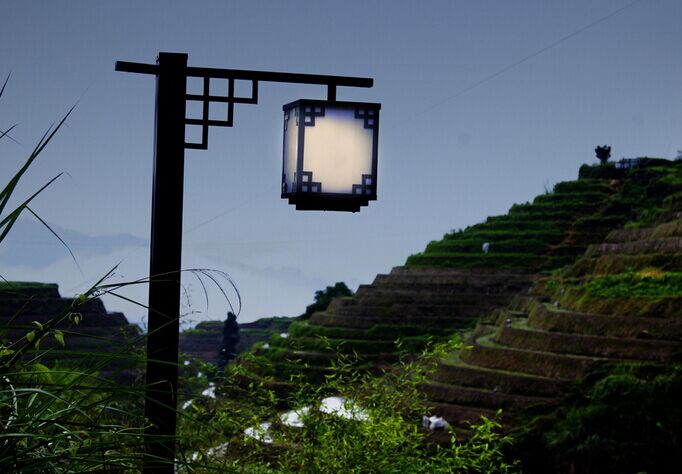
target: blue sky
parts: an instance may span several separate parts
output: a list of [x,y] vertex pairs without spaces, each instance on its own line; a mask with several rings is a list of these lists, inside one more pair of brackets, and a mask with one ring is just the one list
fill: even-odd
[[[23,197],[59,172],[66,173],[36,201],[35,211],[72,241],[80,270],[64,249],[60,257],[50,234],[27,222],[0,253],[0,274],[7,279],[59,282],[62,294],[73,295],[118,264],[114,281],[141,278],[147,274],[152,171],[154,88],[152,77],[114,72],[115,60],[153,63],[159,51],[187,52],[191,66],[270,70],[374,77],[374,89],[339,89],[339,99],[381,102],[378,199],[358,214],[299,212],[278,197],[281,175],[282,105],[297,99],[325,97],[321,87],[262,83],[258,105],[237,105],[233,129],[211,129],[208,150],[186,152],[183,268],[215,268],[231,275],[243,297],[242,322],[266,316],[301,314],[316,290],[340,280],[354,288],[395,266],[447,231],[479,222],[489,215],[503,213],[515,202],[524,202],[560,181],[575,178],[580,164],[595,161],[593,149],[598,144],[611,144],[614,158],[641,156],[674,157],[682,145],[682,61],[682,3],[676,0],[478,1],[144,1],[4,1],[0,9],[0,76],[12,75],[0,105],[0,130],[17,122],[12,141],[0,141],[0,176],[11,176],[45,130],[76,103],[75,111],[18,190]],[[187,320],[223,319],[228,304],[213,290],[207,309],[199,284],[188,275]],[[132,322],[140,321],[145,311],[109,296],[104,300],[109,310],[123,310]],[[144,303],[147,289],[136,286],[125,294]]]

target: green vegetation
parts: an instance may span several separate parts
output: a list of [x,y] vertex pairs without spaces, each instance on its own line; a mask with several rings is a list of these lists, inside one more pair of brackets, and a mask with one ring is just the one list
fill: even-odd
[[[597,215],[608,203],[615,190],[608,181],[601,179],[582,179],[559,183],[554,188],[553,192],[538,196],[530,203],[512,205],[507,215],[488,217],[485,222],[468,227],[463,231],[446,234],[442,240],[429,243],[424,252],[410,256],[405,265],[409,267],[499,268],[504,269],[531,269],[539,267],[548,270],[570,262],[584,251],[585,245],[579,237],[588,233],[603,237],[609,229],[601,224],[597,227],[581,225],[581,220]],[[482,247],[485,242],[489,243],[489,253],[483,253]]]
[[329,339],[316,335],[312,337],[289,337],[285,339],[278,336],[271,336],[271,345],[275,347],[279,346],[297,350],[324,352],[334,352],[355,353],[365,355],[394,353],[402,350],[411,353],[417,353],[434,341],[434,337],[430,335],[414,336],[406,336],[394,339],[378,338],[370,339],[366,338],[362,339],[339,338]]
[[[583,253],[587,244],[601,241],[609,231],[624,225],[631,227],[643,227],[653,225],[664,213],[679,209],[682,190],[682,163],[652,158],[641,158],[634,169],[617,169],[614,163],[581,166],[579,180],[558,183],[551,193],[537,196],[532,203],[514,204],[506,215],[489,217],[485,222],[468,227],[462,231],[446,234],[441,241],[430,242],[424,252],[409,256],[405,266],[428,267],[489,268],[540,268],[546,271],[571,263]],[[490,242],[489,254],[483,254],[481,247],[484,242]]]
[[[679,449],[682,430],[682,408],[679,403],[682,392],[682,368],[676,365],[666,366],[623,364],[593,375],[565,402],[560,410],[536,420],[541,426],[544,433],[541,439],[533,439],[530,456],[534,457],[539,471],[543,473],[549,463],[553,463],[555,472],[633,472],[668,473],[679,472]],[[538,444],[544,445],[545,453],[538,450]]]
[[459,252],[427,252],[421,254],[410,256],[407,261],[406,266],[420,266],[436,268],[438,267],[467,268],[495,268],[504,269],[527,268],[531,267],[540,262],[537,261],[538,255],[533,253],[493,253],[477,255],[469,253]]
[[611,162],[609,162],[602,164],[596,164],[592,165],[584,164],[579,168],[579,178],[592,179],[618,179],[623,177],[625,173],[624,170],[616,168],[615,163]]
[[333,286],[328,286],[323,290],[319,290],[315,292],[314,303],[306,307],[306,312],[300,317],[303,319],[308,319],[313,313],[326,310],[333,298],[338,297],[350,297],[354,293],[348,288],[344,282],[338,282]]
[[[183,452],[187,459],[196,458],[187,466],[188,472],[281,472],[326,473],[349,472],[394,473],[468,472],[473,473],[503,473],[519,471],[518,461],[508,461],[503,453],[512,443],[511,437],[500,434],[500,423],[494,419],[483,419],[471,428],[466,438],[454,436],[442,446],[426,444],[430,433],[418,427],[425,412],[423,395],[416,386],[434,368],[434,364],[443,348],[426,354],[419,361],[399,365],[378,378],[357,370],[356,362],[344,356],[339,357],[322,383],[312,386],[299,377],[294,378],[295,387],[287,402],[291,413],[297,413],[302,423],[296,427],[285,424],[277,395],[263,383],[245,386],[239,382],[246,365],[263,363],[246,354],[245,362],[231,367],[219,391],[223,396],[215,400],[205,399],[194,403],[188,408],[193,415],[183,417],[180,431],[183,435]],[[342,409],[351,414],[344,417],[320,409],[323,397],[339,396],[346,400]],[[205,438],[217,438],[228,442],[220,449],[210,449]],[[245,427],[260,427],[255,438],[268,439],[268,444],[244,435]],[[201,432],[195,426],[197,419],[201,420]]]
[[[579,181],[558,184],[552,193],[537,197],[531,204],[514,205],[507,215],[487,219],[485,223],[446,236],[442,241],[430,243],[425,252],[409,259],[408,264],[419,266],[453,265],[461,269],[484,265],[487,258],[496,256],[494,251],[519,254],[532,248],[517,244],[533,241],[536,258],[528,260],[526,269],[544,270],[549,276],[540,280],[527,295],[520,293],[512,304],[482,319],[470,336],[471,348],[449,355],[425,388],[434,403],[449,405],[457,417],[473,408],[481,410],[504,406],[517,441],[513,452],[522,460],[525,473],[680,472],[679,452],[682,411],[677,407],[682,385],[682,369],[678,366],[681,349],[682,267],[680,205],[682,163],[646,158],[626,163],[634,167],[627,169],[610,164],[582,167]],[[540,235],[524,234],[536,218]],[[490,234],[473,234],[498,230],[504,238],[487,239]],[[487,240],[491,246],[486,256],[478,246]],[[580,187],[589,182],[590,189]]]
[[407,336],[417,336],[432,335],[448,338],[454,330],[448,328],[444,328],[440,330],[416,325],[406,325],[388,324],[376,325],[368,329],[360,329],[344,328],[332,326],[323,326],[313,325],[303,321],[292,323],[289,329],[289,337],[314,337],[334,339],[358,339],[394,341]]
[[108,379],[100,379],[92,369],[81,371],[77,369],[50,369],[35,361],[31,364],[7,366],[3,363],[0,387],[0,413],[2,417],[2,430],[0,434],[0,461],[5,472],[89,472],[114,469],[132,469],[139,461],[141,453],[141,429],[135,428],[143,426],[141,414],[141,390],[120,385]]
[[611,147],[606,145],[602,146],[597,146],[595,149],[595,153],[601,164],[602,165],[606,164],[610,157],[611,153]]
[[192,328],[183,329],[182,334],[185,335],[203,335],[214,332],[218,331],[218,332],[222,331],[222,321],[202,321]]
[[35,282],[11,281],[0,281],[0,291],[22,291],[29,290],[52,289],[56,289],[58,285],[54,284]]
[[594,277],[582,287],[591,295],[607,298],[640,298],[655,299],[667,297],[682,297],[682,272],[632,271],[626,273]]
[[[138,463],[140,456],[142,417],[138,416],[141,392],[98,377],[98,372],[114,359],[120,357],[127,361],[129,366],[136,364],[137,356],[131,349],[121,347],[119,352],[107,354],[100,358],[79,358],[85,364],[81,368],[51,369],[42,364],[40,346],[53,339],[60,347],[65,345],[64,333],[56,327],[67,321],[78,324],[81,318],[79,307],[108,289],[101,280],[87,292],[77,297],[55,317],[46,323],[35,322],[25,336],[11,343],[0,343],[0,463],[4,472],[90,472],[116,469],[127,470]],[[8,210],[7,206],[21,179],[66,120],[66,116],[58,125],[43,136],[20,169],[0,192],[0,243],[4,240],[21,214],[28,211],[54,233],[29,207],[33,200],[59,177],[52,179],[12,210]],[[52,285],[18,284],[22,291],[39,290]],[[13,290],[18,286],[5,282],[2,289]]]
[[664,212],[663,199],[682,190],[682,163],[648,158],[642,158],[638,167],[629,170],[618,193],[603,213],[625,214],[628,221],[627,227],[640,227],[653,225]]

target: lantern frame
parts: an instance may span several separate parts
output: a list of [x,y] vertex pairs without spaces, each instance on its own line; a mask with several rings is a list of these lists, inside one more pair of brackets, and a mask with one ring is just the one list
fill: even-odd
[[[320,210],[357,212],[371,201],[377,199],[378,153],[378,135],[381,104],[348,101],[301,99],[283,106],[284,122],[282,189],[281,197],[296,206],[296,210]],[[312,173],[305,169],[304,157],[306,128],[314,127],[316,118],[324,117],[327,109],[336,110],[354,110],[354,118],[363,122],[362,127],[372,130],[371,168],[369,173],[358,176],[358,182],[349,183],[349,193],[325,192],[322,183],[312,181]],[[292,181],[293,189],[287,188],[287,125],[292,113],[296,114],[298,128],[295,172]],[[299,120],[302,114],[303,121]]]

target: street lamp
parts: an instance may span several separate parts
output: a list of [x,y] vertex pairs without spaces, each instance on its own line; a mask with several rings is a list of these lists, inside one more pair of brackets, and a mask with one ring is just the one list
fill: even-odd
[[282,198],[286,198],[300,210],[334,210],[355,212],[376,198],[378,125],[380,104],[313,100],[300,100],[284,106],[284,141],[282,185]]
[[[150,425],[145,429],[145,455],[143,469],[145,473],[174,473],[180,295],[184,161],[184,149],[208,149],[208,130],[210,126],[232,127],[235,104],[257,104],[259,82],[272,82],[322,85],[327,87],[327,101],[301,100],[284,106],[285,126],[282,196],[298,209],[317,210],[357,211],[376,197],[378,120],[380,105],[336,101],[336,87],[372,87],[373,80],[368,78],[209,68],[187,67],[187,54],[161,52],[155,65],[117,61],[116,71],[154,75],[157,79],[155,121],[153,188],[152,206],[145,402],[145,416]],[[209,104],[227,103],[227,116],[223,119],[209,119]],[[203,80],[202,94],[187,94],[187,77],[197,77]],[[201,126],[201,141],[186,142],[185,125]],[[202,118],[187,118],[186,101],[201,102]],[[211,95],[211,79],[227,80],[227,91],[222,95]],[[245,97],[235,94],[236,80],[251,81],[251,93]]]

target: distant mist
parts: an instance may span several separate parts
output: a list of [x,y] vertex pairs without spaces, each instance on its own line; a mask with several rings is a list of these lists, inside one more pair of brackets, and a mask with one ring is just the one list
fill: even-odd
[[[59,240],[41,223],[36,220],[19,219],[0,246],[0,265],[15,266],[24,266],[32,268],[40,268],[48,266],[65,257],[69,257],[69,252]],[[98,236],[91,236],[50,224],[51,228],[63,239],[77,258],[81,257],[85,258],[97,255],[104,255],[123,248],[143,247],[148,245],[148,240],[133,236],[129,234],[122,234]]]

